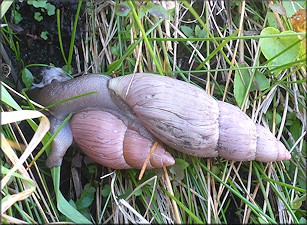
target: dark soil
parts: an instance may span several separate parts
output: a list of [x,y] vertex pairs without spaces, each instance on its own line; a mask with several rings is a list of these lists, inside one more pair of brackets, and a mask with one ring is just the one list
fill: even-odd
[[[16,1],[15,9],[21,14],[22,19],[18,24],[14,24],[13,15],[10,21],[10,28],[16,33],[16,42],[18,42],[20,49],[20,62],[12,52],[8,46],[4,46],[13,62],[15,68],[18,68],[16,72],[18,73],[25,66],[32,64],[42,64],[53,65],[57,67],[63,67],[65,63],[60,49],[60,45],[58,35],[56,15],[49,16],[46,12],[42,12],[40,8],[36,8],[26,3],[26,1],[20,3]],[[51,2],[56,8],[56,10],[60,9],[60,21],[62,42],[66,57],[68,57],[69,48],[71,39],[72,32],[71,32],[77,9],[78,1],[76,0],[72,0],[62,1],[56,0]],[[85,19],[81,8],[75,40],[75,46],[80,47],[81,39],[84,29]],[[29,67],[34,76],[39,74],[43,67]],[[40,12],[44,19],[40,22],[34,19],[34,12]],[[43,31],[48,31],[48,38],[46,41],[40,36]],[[72,68],[76,68],[74,58],[72,64]],[[11,7],[11,12],[13,11],[13,7]]]

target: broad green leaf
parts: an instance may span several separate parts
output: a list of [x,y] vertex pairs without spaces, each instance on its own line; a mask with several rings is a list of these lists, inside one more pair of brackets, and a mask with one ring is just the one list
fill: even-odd
[[34,79],[34,78],[31,72],[26,68],[22,71],[22,80],[25,85],[26,85],[26,88],[30,88],[32,86]]
[[3,85],[1,83],[1,102],[3,102],[8,105],[15,109],[16,110],[22,110],[21,108],[15,101]]
[[[278,66],[290,63],[295,61],[299,55],[300,53],[301,42],[297,42],[300,40],[297,35],[293,35],[295,36],[284,36],[268,38],[260,38],[260,47],[263,54],[266,58],[268,60],[272,60],[269,62],[269,66]],[[266,27],[268,28],[263,29],[260,35],[265,36],[275,34],[295,34],[295,32],[293,31],[287,31],[280,33],[276,28],[270,27]],[[279,54],[283,51],[288,48],[289,49],[284,52],[281,54]],[[295,43],[298,43],[293,46],[292,45]],[[278,55],[277,57],[275,56]]]
[[0,19],[2,19],[2,18],[10,7],[14,2],[13,0],[5,0],[7,1],[2,1],[0,7]]
[[305,195],[301,197],[296,197],[291,204],[291,207],[296,210],[301,208],[303,200],[304,201],[306,201],[306,195]]

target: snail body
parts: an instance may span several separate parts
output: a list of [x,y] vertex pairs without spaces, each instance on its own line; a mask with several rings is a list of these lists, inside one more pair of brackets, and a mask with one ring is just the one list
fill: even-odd
[[193,85],[167,77],[150,74],[139,73],[124,76],[112,79],[109,83],[109,88],[113,91],[127,103],[136,114],[147,129],[153,133],[159,140],[179,151],[192,155],[202,157],[215,157],[220,156],[226,159],[241,161],[245,161],[256,160],[264,162],[270,162],[290,159],[291,155],[280,141],[267,129],[260,125],[256,125],[252,120],[237,107],[227,103],[215,100],[205,92]]

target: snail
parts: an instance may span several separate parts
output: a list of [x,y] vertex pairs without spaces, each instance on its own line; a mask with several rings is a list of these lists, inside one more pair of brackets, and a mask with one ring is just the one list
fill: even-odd
[[[50,168],[56,166],[60,166],[64,155],[74,139],[77,144],[91,159],[103,165],[116,169],[141,168],[151,148],[158,141],[157,147],[148,164],[146,169],[173,165],[175,161],[171,155],[165,151],[162,143],[147,130],[136,116],[124,102],[110,91],[107,86],[111,77],[100,74],[93,74],[72,79],[65,80],[60,72],[59,76],[49,75],[53,78],[46,78],[48,85],[36,85],[34,89],[29,90],[27,93],[31,99],[45,106],[48,106],[61,101],[61,103],[50,108],[48,113],[50,121],[50,132],[54,134],[67,116],[71,113],[75,113],[70,122],[63,127],[52,142],[51,152],[46,162],[46,166]],[[114,148],[108,147],[108,141],[114,143]],[[114,128],[104,127],[104,124],[113,125]],[[94,130],[88,130],[89,126],[96,127]],[[116,161],[113,156],[119,157]],[[63,101],[70,98],[72,100]]]
[[[287,160],[292,157],[285,147],[267,128],[255,123],[237,107],[224,102],[218,101],[199,88],[191,84],[168,77],[146,73],[137,73],[111,79],[108,75],[92,74],[61,82],[54,80],[43,88],[35,88],[29,92],[29,98],[45,106],[76,96],[80,96],[50,108],[52,131],[54,131],[69,113],[75,113],[70,122],[61,130],[53,144],[51,154],[47,160],[47,166],[52,167],[61,164],[62,158],[73,138],[83,151],[98,163],[115,169],[140,168],[145,159],[141,153],[147,155],[154,142],[159,141],[159,144],[147,168],[167,166],[174,164],[174,159],[163,149],[163,143],[177,150],[190,155],[201,157],[218,157],[238,161],[246,161],[255,160],[265,162]],[[127,152],[138,163],[132,164],[126,163],[128,156],[122,152],[125,148],[118,149],[117,146],[125,146],[132,145]],[[107,163],[98,157],[100,155],[110,155],[111,157]],[[115,146],[102,146],[107,140]],[[108,151],[101,153],[92,153],[96,151]],[[114,162],[125,165],[117,166]],[[108,128],[115,124],[114,128]],[[99,145],[96,139],[100,140]],[[141,146],[139,150],[136,146]]]
[[112,90],[128,104],[148,130],[154,134],[158,139],[175,149],[184,153],[200,157],[215,157],[219,156],[223,158],[238,161],[246,161],[255,160],[263,162],[269,162],[287,160],[291,158],[290,154],[282,143],[276,139],[274,135],[266,128],[258,124],[253,123],[251,119],[237,107],[228,103],[216,100],[208,94],[199,88],[191,84],[168,77],[142,73],[138,73],[115,78],[110,80],[108,88]]

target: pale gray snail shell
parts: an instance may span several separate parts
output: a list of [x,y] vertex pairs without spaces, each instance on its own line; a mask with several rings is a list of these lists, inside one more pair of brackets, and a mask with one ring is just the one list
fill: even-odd
[[260,125],[255,124],[250,118],[237,107],[227,103],[215,100],[204,91],[191,84],[163,76],[142,73],[138,73],[111,79],[109,82],[109,88],[113,91],[127,103],[142,122],[146,128],[150,131],[161,141],[179,151],[192,155],[200,157],[215,157],[220,156],[226,159],[238,161],[245,161],[256,160],[264,162],[269,162],[287,160],[291,158],[290,154],[282,143],[276,139],[274,135],[267,129]]
[[[115,169],[121,169],[136,168],[141,169],[147,157],[154,142],[142,136],[137,132],[127,128],[123,121],[110,113],[102,111],[87,111],[83,112],[77,113],[71,118],[70,125],[74,139],[82,151],[94,161],[105,166]],[[151,156],[146,168],[146,169],[157,168],[173,165],[175,162],[173,158],[169,153],[165,151],[164,147],[159,143]]]

